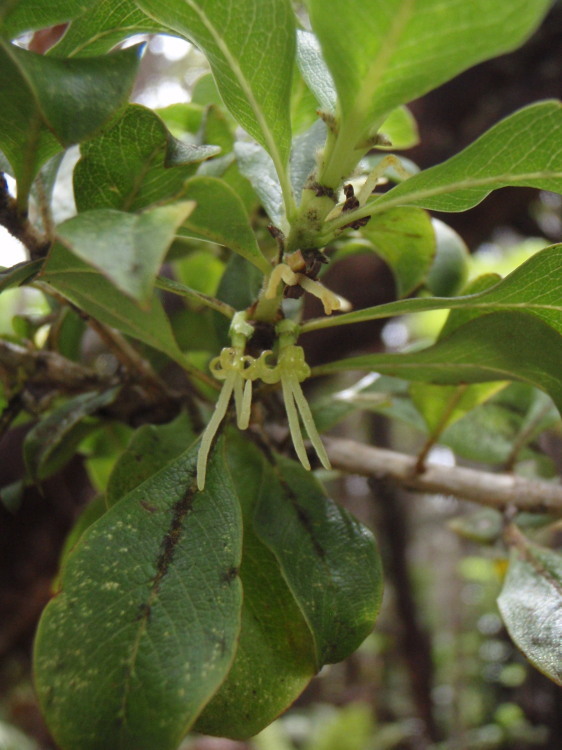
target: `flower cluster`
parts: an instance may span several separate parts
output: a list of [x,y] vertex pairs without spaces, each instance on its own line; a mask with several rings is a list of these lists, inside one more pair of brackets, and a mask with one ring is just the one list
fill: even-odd
[[277,325],[278,349],[276,361],[270,363],[274,358],[273,350],[265,350],[256,358],[245,354],[245,346],[254,329],[248,324],[243,313],[236,313],[231,326],[231,347],[226,347],[210,362],[210,369],[215,378],[224,381],[211,418],[202,436],[197,463],[197,483],[200,490],[204,488],[207,462],[213,440],[225,415],[232,396],[234,395],[237,425],[241,430],[249,426],[253,381],[259,379],[268,384],[280,383],[288,420],[289,428],[297,456],[305,468],[311,469],[305,447],[299,419],[299,414],[308,436],[323,466],[329,470],[330,463],[314,422],[310,408],[299,384],[310,375],[310,369],[305,360],[302,347],[295,345],[297,326],[287,319]]

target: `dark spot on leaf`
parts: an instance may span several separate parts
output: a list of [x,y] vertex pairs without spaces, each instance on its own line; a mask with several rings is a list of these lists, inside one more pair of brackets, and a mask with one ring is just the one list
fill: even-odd
[[142,507],[150,513],[153,513],[157,511],[157,508],[146,501],[141,501],[140,503]]
[[223,581],[229,584],[233,582],[237,577],[239,572],[237,567],[231,567],[223,574],[222,579]]
[[175,554],[176,549],[181,537],[184,520],[192,509],[193,505],[193,501],[197,490],[194,482],[187,489],[183,497],[174,504],[172,511],[172,519],[169,528],[164,537],[162,542],[160,555],[156,564],[157,572],[154,578],[153,587],[156,592],[160,584],[167,572]]
[[151,608],[149,604],[144,602],[139,605],[137,614],[134,621],[137,621],[149,618],[151,613]]

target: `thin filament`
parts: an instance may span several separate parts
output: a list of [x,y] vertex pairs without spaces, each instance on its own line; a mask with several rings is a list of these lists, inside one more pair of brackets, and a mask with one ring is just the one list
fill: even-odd
[[291,386],[293,395],[309,438],[324,468],[328,470],[332,468],[326,451],[316,427],[309,405],[302,391],[300,384],[295,376],[290,376]]
[[293,394],[293,386],[292,379],[282,378],[281,380],[284,402],[291,436],[296,453],[302,465],[308,470],[311,468],[306,451],[301,431],[298,414],[295,405]]
[[197,459],[197,486],[200,491],[204,488],[205,482],[208,456],[215,436],[221,423],[225,416],[234,387],[235,381],[238,374],[236,371],[230,371],[227,375],[216,403],[214,411],[208,424],[203,433]]

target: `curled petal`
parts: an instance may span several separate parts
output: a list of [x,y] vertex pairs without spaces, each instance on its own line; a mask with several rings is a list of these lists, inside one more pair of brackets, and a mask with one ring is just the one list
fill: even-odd
[[269,356],[273,356],[273,352],[270,350],[265,350],[255,362],[255,376],[268,384],[273,384],[279,382],[280,376],[279,365],[272,366],[268,365],[267,360]]
[[327,289],[324,285],[303,275],[299,282],[304,289],[321,300],[326,315],[330,315],[335,310],[339,310],[342,306],[342,300],[339,296]]
[[279,263],[273,270],[269,278],[264,295],[266,299],[272,299],[276,296],[279,284],[282,281],[289,286],[293,286],[299,283],[299,281],[301,274],[296,274],[286,263]]

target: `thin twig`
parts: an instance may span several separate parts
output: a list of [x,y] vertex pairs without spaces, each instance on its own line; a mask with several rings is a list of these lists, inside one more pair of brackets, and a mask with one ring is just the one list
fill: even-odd
[[365,476],[391,479],[403,486],[421,492],[447,494],[500,510],[513,505],[520,511],[562,515],[562,484],[529,479],[509,474],[498,474],[457,466],[449,467],[428,463],[423,473],[416,474],[416,457],[388,450],[364,445],[354,441],[336,438],[324,438],[327,452],[333,467],[347,472]]

